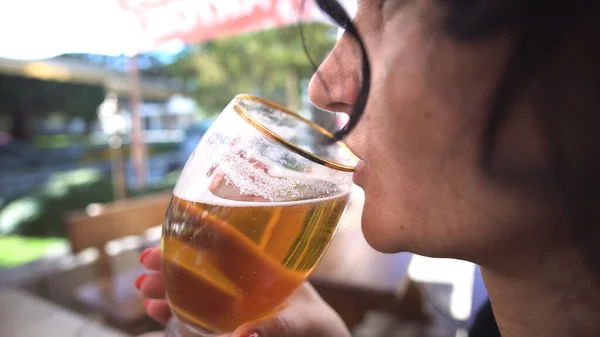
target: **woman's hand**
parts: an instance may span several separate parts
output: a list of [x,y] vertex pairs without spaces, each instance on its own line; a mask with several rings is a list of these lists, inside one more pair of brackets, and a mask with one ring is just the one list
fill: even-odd
[[[233,332],[232,337],[244,337],[256,335],[262,337],[349,337],[350,333],[341,319],[333,309],[326,304],[310,284],[305,283],[291,296],[286,307],[272,318],[263,321],[244,323]],[[165,288],[163,276],[160,272],[161,262],[160,250],[158,247],[146,250],[140,256],[140,261],[145,267],[153,272],[140,275],[136,281],[136,286],[147,299],[144,304],[145,309],[150,317],[164,324],[170,319],[171,312],[165,299]]]

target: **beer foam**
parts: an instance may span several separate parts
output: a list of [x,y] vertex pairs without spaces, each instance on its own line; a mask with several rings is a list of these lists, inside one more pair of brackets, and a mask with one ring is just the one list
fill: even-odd
[[300,200],[288,201],[268,202],[242,201],[226,199],[216,196],[209,190],[205,190],[196,197],[192,197],[188,194],[182,195],[176,192],[182,192],[177,190],[173,193],[177,198],[191,202],[196,202],[211,205],[227,207],[270,207],[285,206],[300,205],[310,203],[331,200],[349,195],[350,191],[342,191],[334,195],[325,197]]
[[[340,186],[347,185],[349,180],[349,174],[342,177],[332,174],[332,170],[302,158],[261,135],[256,137],[247,137],[237,142],[229,142],[228,146],[214,146],[209,161],[217,165],[220,172],[229,184],[239,188],[242,194],[258,196],[274,201],[278,201],[290,199],[307,199],[313,196],[328,196]],[[226,142],[217,135],[208,140],[208,144],[214,143],[219,145]],[[255,160],[268,166],[268,172],[260,165],[250,164],[250,160]],[[284,163],[289,165],[293,163],[291,169],[281,167]],[[311,173],[305,171],[310,169]]]
[[[284,202],[288,204],[293,200],[311,200],[340,195],[340,189],[347,189],[352,183],[350,173],[338,171],[307,159],[292,151],[266,136],[236,114],[221,114],[200,143],[185,167],[175,188],[175,194],[185,200],[197,201],[201,197],[206,198],[203,191],[210,189],[218,196],[230,199],[227,195],[221,194],[209,185],[222,178],[224,185],[237,187],[240,197],[259,197],[271,205],[275,202]],[[307,125],[299,124],[283,112],[275,110],[270,113],[256,113],[261,109],[254,103],[244,105],[247,111],[282,137],[302,147],[308,147],[313,139],[305,129]]]

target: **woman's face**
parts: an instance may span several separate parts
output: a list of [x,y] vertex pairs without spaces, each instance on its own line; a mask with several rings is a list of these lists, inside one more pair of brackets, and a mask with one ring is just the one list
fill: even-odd
[[[442,0],[361,0],[354,22],[366,46],[372,71],[372,82],[368,104],[358,126],[346,139],[349,146],[364,161],[355,172],[355,182],[364,189],[366,198],[362,226],[366,239],[376,249],[387,252],[408,251],[431,256],[450,256],[480,262],[484,258],[490,259],[505,253],[534,248],[550,230],[540,225],[551,216],[548,211],[549,202],[533,189],[520,186],[501,184],[487,176],[481,164],[482,137],[488,116],[490,96],[497,86],[499,78],[513,46],[513,37],[510,32],[477,41],[459,42],[447,33],[444,26],[447,11]],[[319,77],[313,77],[309,91],[312,102],[324,110],[349,112],[359,90],[361,60],[357,42],[346,33],[319,69]],[[544,143],[535,122],[526,89],[518,97],[500,131],[494,157],[499,166],[533,173],[545,167]]]

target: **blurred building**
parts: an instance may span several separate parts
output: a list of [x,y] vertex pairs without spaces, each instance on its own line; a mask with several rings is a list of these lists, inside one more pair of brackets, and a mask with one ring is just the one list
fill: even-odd
[[[57,57],[49,60],[24,60],[0,59],[0,74],[11,76],[61,83],[76,83],[101,87],[106,93],[117,96],[118,111],[126,122],[126,130],[130,131],[132,122],[131,113],[130,95],[132,86],[132,80],[128,73],[117,67],[111,67],[71,57]],[[189,126],[193,121],[198,109],[193,100],[187,97],[185,84],[178,80],[165,77],[140,75],[139,93],[142,99],[139,109],[146,142],[158,141],[163,142],[181,141],[183,136],[182,130]],[[37,133],[81,133],[87,129],[81,120],[63,118],[55,114],[50,114],[33,122]],[[95,139],[99,141],[103,138],[100,125],[97,121],[90,128]]]
[[[175,93],[173,96],[166,100],[145,101],[140,104],[139,108],[143,131],[144,139],[146,143],[163,143],[182,142],[185,135],[184,131],[192,125],[197,118],[200,110],[192,99]],[[118,113],[123,121],[124,137],[127,142],[131,135],[132,126],[133,122],[132,118],[130,101],[128,97],[118,96]],[[101,122],[97,121],[92,128],[92,140],[97,143],[106,141],[106,136],[104,131],[101,126]]]

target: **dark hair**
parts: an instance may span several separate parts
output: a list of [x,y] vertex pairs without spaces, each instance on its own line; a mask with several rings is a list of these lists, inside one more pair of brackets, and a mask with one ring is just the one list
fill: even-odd
[[[494,171],[494,154],[499,130],[507,118],[508,111],[517,93],[534,78],[569,32],[588,15],[593,15],[598,18],[600,0],[439,0],[440,6],[447,6],[449,14],[445,22],[445,30],[458,41],[469,41],[488,38],[504,31],[507,27],[514,28],[517,34],[515,43],[496,88],[489,100],[487,120],[483,130],[480,160],[484,172],[497,178],[512,179]],[[569,163],[567,151],[556,138],[561,136],[552,133],[556,128],[546,111],[540,111],[540,119],[547,130],[551,164],[550,173],[559,193],[567,202],[578,225],[575,234],[589,250],[595,251],[593,256],[600,256],[600,210],[595,209],[600,198],[600,166],[598,158],[586,159],[584,166],[585,177],[581,177],[581,167],[573,168],[573,164]],[[369,61],[367,53],[359,32],[349,16],[336,0],[315,0],[319,7],[358,42],[362,55],[362,78],[361,89],[349,115],[349,122],[335,134],[336,139],[342,139],[351,132],[360,119],[366,106],[371,83]],[[594,111],[596,115],[600,116],[600,111]]]

